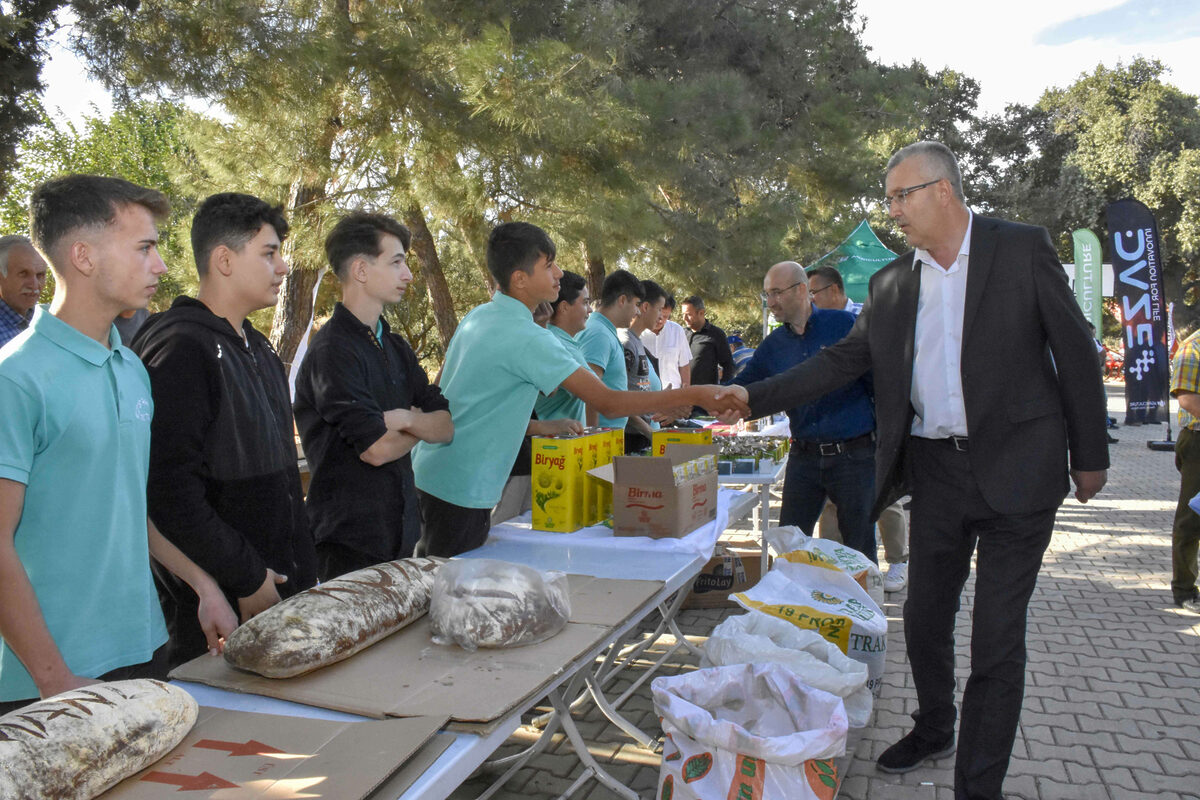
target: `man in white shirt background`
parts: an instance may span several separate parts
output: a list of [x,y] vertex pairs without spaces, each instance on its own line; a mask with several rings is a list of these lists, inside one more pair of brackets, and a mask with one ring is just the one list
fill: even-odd
[[673,388],[682,388],[690,385],[690,370],[691,354],[685,331],[681,326],[670,319],[676,304],[675,296],[668,293],[665,305],[656,325],[641,333],[641,340],[649,355],[656,359],[659,375],[664,389]]

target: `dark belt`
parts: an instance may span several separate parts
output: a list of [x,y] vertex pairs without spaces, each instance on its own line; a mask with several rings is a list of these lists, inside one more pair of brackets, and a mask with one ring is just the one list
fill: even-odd
[[935,439],[929,438],[924,440],[929,442],[945,446],[950,447],[959,452],[968,452],[968,437],[952,435],[948,437]]
[[875,439],[875,432],[869,432],[860,436],[845,440],[824,442],[800,440],[792,439],[792,447],[802,452],[816,452],[823,456],[831,456],[840,454],[847,451],[871,445]]

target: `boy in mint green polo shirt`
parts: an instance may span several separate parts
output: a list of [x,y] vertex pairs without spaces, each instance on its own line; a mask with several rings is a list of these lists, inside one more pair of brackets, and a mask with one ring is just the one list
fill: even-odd
[[420,443],[414,451],[413,463],[422,509],[422,537],[417,547],[417,555],[453,556],[484,544],[490,525],[490,510],[499,500],[530,419],[538,392],[549,395],[560,386],[609,417],[680,409],[692,403],[711,403],[720,387],[699,387],[661,392],[614,391],[601,383],[593,372],[579,365],[550,332],[533,322],[532,310],[540,303],[557,300],[562,272],[555,263],[556,247],[543,230],[529,223],[515,222],[498,225],[489,236],[487,265],[498,287],[491,301],[472,310],[462,321],[448,347],[440,383],[443,395],[448,399],[455,432],[450,443]]
[[[591,311],[589,293],[585,279],[574,273],[564,271],[560,284],[558,298],[551,304],[552,312],[547,328],[581,367],[588,367],[577,336],[583,331]],[[535,403],[535,412],[539,421],[563,419],[577,420],[582,426],[586,421],[586,405],[582,400],[564,389],[560,388],[548,396],[540,393]]]
[[148,377],[137,356],[121,344],[113,319],[123,310],[146,306],[165,267],[156,250],[156,221],[169,211],[164,195],[118,179],[75,175],[51,181],[35,189],[31,202],[32,240],[53,268],[58,286],[53,304],[37,308],[31,327],[0,349],[0,521],[0,713],[102,679],[166,676],[154,655],[168,638],[149,566],[151,556],[189,583],[201,598],[201,618],[213,652],[236,625],[236,618],[214,582],[148,524],[146,501],[152,398]]
[[[601,290],[600,307],[590,317],[579,340],[585,359],[607,387],[617,391],[627,390],[628,384],[624,352],[617,331],[628,327],[639,312],[639,305],[643,296],[641,282],[627,270],[617,270],[605,277]],[[588,424],[625,430],[629,415],[609,417],[593,408],[588,408]]]

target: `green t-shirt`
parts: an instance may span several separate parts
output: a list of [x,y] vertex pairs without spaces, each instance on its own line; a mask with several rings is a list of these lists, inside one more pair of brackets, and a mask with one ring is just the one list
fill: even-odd
[[[534,409],[539,420],[575,419],[582,423],[586,422],[586,407],[584,401],[561,387],[550,395],[538,394]],[[585,360],[578,341],[563,330],[553,325],[548,325],[547,329],[552,333],[563,347],[576,361],[578,366],[590,370]]]
[[[590,315],[585,329],[580,335],[579,340],[583,354],[588,364],[601,367],[604,371],[601,381],[609,388],[615,391],[627,391],[627,374],[624,356],[624,349],[618,337],[617,330],[610,320],[601,313],[595,312]],[[624,429],[629,417],[609,418],[598,414],[598,426]]]
[[549,394],[580,367],[551,332],[535,324],[528,306],[498,291],[490,302],[474,308],[462,321],[448,346],[440,387],[449,404],[455,433],[451,443],[419,443],[412,453],[417,488],[445,501],[466,508],[491,508],[498,502],[522,442],[538,392]]
[[[107,348],[38,307],[30,327],[0,351],[0,477],[25,485],[24,507],[14,537],[15,549],[33,586],[48,629],[71,671],[92,678],[120,667],[147,662],[168,637],[149,568],[146,495],[153,402],[148,376],[139,358],[122,344],[114,326]],[[0,643],[0,702],[38,697],[37,687],[8,644]]]

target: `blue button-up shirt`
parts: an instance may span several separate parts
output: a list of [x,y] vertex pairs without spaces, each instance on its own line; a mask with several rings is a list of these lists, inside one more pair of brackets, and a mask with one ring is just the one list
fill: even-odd
[[33,309],[23,316],[7,304],[4,300],[0,298],[0,346],[14,338],[28,327],[33,315]]
[[[802,362],[845,337],[855,323],[855,316],[847,311],[815,308],[801,333],[796,333],[786,323],[773,331],[756,349],[752,358],[731,383],[747,385],[783,372]],[[868,374],[841,388],[827,394],[813,402],[790,409],[788,413],[793,438],[802,441],[829,442],[851,439],[873,431],[875,424],[872,384]]]

